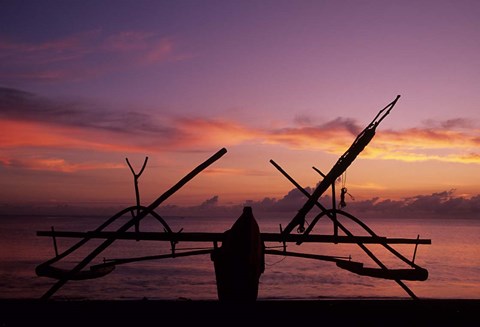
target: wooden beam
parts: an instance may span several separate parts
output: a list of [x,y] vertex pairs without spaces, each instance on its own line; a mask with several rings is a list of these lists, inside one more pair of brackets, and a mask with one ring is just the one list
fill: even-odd
[[[38,231],[37,236],[59,237],[72,238],[81,238],[119,240],[143,240],[147,241],[194,242],[220,242],[224,240],[224,233],[192,232],[173,233],[157,232],[117,232],[113,231],[101,232],[94,231],[90,232],[60,231]],[[312,234],[308,235],[294,234],[283,235],[279,233],[261,233],[261,237],[264,242],[298,242],[298,241],[314,243],[357,243],[359,242],[367,244],[431,244],[431,239],[426,239],[391,238],[375,236],[343,236]]]

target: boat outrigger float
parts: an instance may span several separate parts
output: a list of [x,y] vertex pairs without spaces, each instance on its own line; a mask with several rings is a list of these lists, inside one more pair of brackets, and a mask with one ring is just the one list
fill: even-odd
[[[223,233],[193,232],[173,232],[165,219],[155,211],[157,207],[201,172],[223,156],[228,151],[223,148],[199,165],[149,205],[145,207],[139,203],[138,179],[146,167],[147,157],[140,172],[136,174],[127,158],[127,163],[134,177],[136,197],[136,205],[125,208],[108,219],[95,230],[86,232],[62,231],[38,231],[36,235],[52,237],[56,256],[37,266],[36,271],[37,275],[57,279],[56,283],[43,295],[41,299],[48,299],[70,280],[82,280],[102,277],[113,271],[116,266],[133,262],[209,254],[214,265],[219,301],[256,301],[258,293],[259,278],[265,270],[265,255],[291,256],[333,262],[340,268],[359,275],[393,280],[407,292],[412,299],[418,298],[402,280],[425,281],[428,277],[428,271],[414,263],[417,250],[419,244],[432,244],[430,239],[391,238],[379,236],[361,220],[339,208],[344,207],[344,196],[347,190],[342,188],[340,206],[337,207],[335,187],[335,183],[373,138],[377,127],[393,108],[401,96],[397,96],[393,101],[383,108],[356,138],[350,147],[338,160],[331,170],[325,174],[314,168],[323,178],[311,195],[289,175],[274,160],[270,161],[286,178],[306,196],[306,202],[283,230],[280,224],[280,233],[261,233],[251,207],[244,207],[243,212],[231,228]],[[141,240],[170,242],[171,249],[169,253],[132,258],[106,259],[102,262],[84,270],[96,257],[117,240]],[[287,251],[287,243],[299,245],[303,243],[346,243],[357,244],[379,267],[364,267],[363,263],[353,261],[344,257]],[[73,253],[92,239],[103,239],[104,241],[71,269],[63,269],[52,265]],[[402,269],[388,268],[366,245],[379,244],[410,267]],[[139,228],[140,221],[148,216],[152,217],[163,226],[164,232],[141,232]],[[333,222],[333,234],[313,234],[312,230],[323,215]],[[213,245],[208,248],[188,251],[175,248],[179,242],[205,242]],[[78,242],[63,252],[58,254],[56,237],[79,238]],[[393,244],[410,244],[415,246],[412,261],[390,246]],[[340,216],[355,223],[366,232],[369,236],[356,236],[339,220]],[[107,227],[119,218],[131,213],[132,218],[115,231],[104,231]],[[330,187],[332,191],[332,209],[326,209],[318,200]],[[321,210],[305,229],[305,217],[315,206]],[[274,249],[264,244],[273,242],[281,243],[282,250]],[[297,234],[290,233],[296,228]]]

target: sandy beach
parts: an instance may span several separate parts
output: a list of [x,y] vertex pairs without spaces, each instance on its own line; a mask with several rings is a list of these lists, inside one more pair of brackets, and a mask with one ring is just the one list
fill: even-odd
[[215,301],[192,301],[188,300],[168,301],[147,300],[131,301],[92,301],[88,300],[62,301],[16,300],[0,300],[1,311],[0,326],[98,326],[102,325],[121,326],[136,326],[140,325],[159,326],[279,326],[318,326],[322,325],[349,326],[479,326],[480,300],[380,300],[376,299],[336,300],[297,300],[259,301],[248,304],[228,304]]

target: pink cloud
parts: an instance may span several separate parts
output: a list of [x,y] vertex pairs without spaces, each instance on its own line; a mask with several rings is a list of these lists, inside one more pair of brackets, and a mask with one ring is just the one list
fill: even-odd
[[0,49],[2,53],[0,56],[6,60],[11,64],[45,64],[64,61],[72,61],[83,57],[94,50],[94,46],[92,50],[92,40],[96,40],[100,34],[98,30],[75,34],[64,38],[37,43],[24,43],[7,40],[0,40]]
[[6,40],[0,40],[0,77],[11,80],[29,80],[46,81],[86,79],[111,72],[128,69],[141,65],[149,65],[170,60],[175,61],[181,56],[174,53],[175,47],[171,39],[139,31],[126,31],[106,36],[101,30],[93,30],[87,32],[75,34],[64,38],[36,43],[25,43]]
[[156,38],[152,33],[148,33],[136,31],[124,31],[119,33],[111,35],[106,37],[101,47],[103,51],[112,52],[121,52],[142,51],[149,48],[149,44],[152,38]]
[[226,145],[235,145],[249,141],[261,137],[262,132],[249,127],[237,122],[220,119],[192,118],[182,118],[173,120],[175,128],[182,131],[183,138],[181,143],[191,145],[189,146],[214,145],[218,145],[223,142]]
[[173,44],[171,40],[169,39],[162,39],[152,46],[147,52],[145,56],[145,59],[147,63],[153,63],[160,62],[168,58],[173,51]]
[[[153,134],[140,131],[136,133],[125,133],[115,129],[89,128],[57,125],[48,123],[0,120],[0,148],[39,147],[79,149],[91,149],[104,152],[154,152],[209,148],[223,146],[231,146],[248,143],[258,143],[283,145],[295,149],[316,149],[341,156],[355,138],[347,130],[340,128],[336,130],[332,128],[324,130],[320,127],[274,130],[251,128],[237,122],[198,118],[196,119],[177,119],[164,123],[172,129],[163,134],[160,140]],[[467,132],[439,131],[420,131],[415,128],[401,131],[378,133],[361,155],[363,158],[406,161],[410,162],[431,160],[461,163],[480,163],[480,155],[477,151],[480,142],[474,134],[476,130]]]
[[[0,149],[34,147],[80,149],[89,149],[105,152],[148,152],[200,150],[244,144],[275,144],[294,149],[303,149],[316,150],[338,155],[342,155],[351,144],[362,127],[356,122],[350,119],[339,118],[317,125],[303,125],[283,128],[252,127],[245,123],[227,119],[198,117],[194,118],[172,117],[159,117],[139,112],[116,112],[106,109],[99,110],[90,104],[59,102],[39,97],[33,94],[17,90],[0,88]],[[362,158],[408,161],[423,161],[432,160],[459,163],[480,163],[480,154],[478,150],[480,146],[480,129],[475,127],[475,122],[471,121],[467,124],[461,119],[401,130],[381,130],[381,125],[375,137],[361,154]]]

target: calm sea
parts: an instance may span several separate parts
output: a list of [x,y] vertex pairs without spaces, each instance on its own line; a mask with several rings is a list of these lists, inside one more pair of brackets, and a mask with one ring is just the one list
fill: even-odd
[[[424,220],[406,219],[385,220],[374,219],[365,221],[379,236],[416,238],[418,234],[423,238],[432,239],[432,245],[419,245],[415,262],[429,271],[429,279],[423,282],[404,282],[419,298],[447,298],[480,299],[480,221],[461,219],[440,220],[428,219]],[[217,298],[214,268],[209,255],[195,256],[133,263],[119,266],[106,277],[85,281],[69,281],[53,297],[59,299],[180,299],[205,300]],[[96,229],[106,218],[70,217],[15,216],[11,217],[0,217],[0,298],[39,298],[54,284],[54,280],[35,276],[34,268],[54,255],[52,238],[35,236],[38,230],[50,230],[52,225],[57,230],[86,231]],[[334,263],[300,258],[267,255],[265,273],[260,277],[259,299],[377,298],[408,298],[404,290],[393,281],[360,276],[337,268]],[[165,242],[143,241],[117,241],[97,258],[92,264],[99,263],[105,258],[132,257],[168,253],[170,245]],[[197,231],[223,232],[231,227],[237,217],[225,219],[200,217],[171,217],[166,219],[174,231],[192,232]],[[366,266],[377,267],[357,245],[323,244],[288,245],[288,250],[293,251],[352,257],[353,260],[364,262]],[[371,245],[370,249],[390,267],[402,267],[401,262],[390,255],[379,245]],[[289,222],[256,217],[262,232],[278,232],[280,222],[284,225]],[[62,261],[62,265],[69,267],[91,251],[100,241],[91,241],[76,255]],[[156,221],[147,217],[142,223],[141,231],[163,231],[162,226]],[[409,259],[413,256],[414,245],[392,245]],[[204,243],[179,243],[176,248],[209,248],[212,244]],[[331,233],[331,223],[319,221],[314,233]],[[76,240],[70,239],[57,239],[59,250],[64,250]],[[275,243],[267,243],[271,248],[280,245]],[[353,233],[360,233],[350,224]]]

